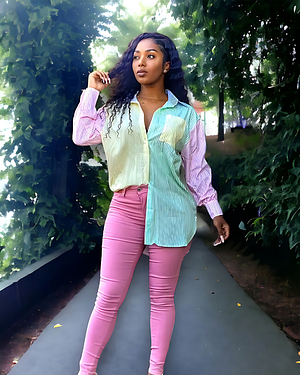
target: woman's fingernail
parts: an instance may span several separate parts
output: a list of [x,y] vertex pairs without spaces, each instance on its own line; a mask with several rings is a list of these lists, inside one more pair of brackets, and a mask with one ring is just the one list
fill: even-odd
[[220,238],[222,242],[223,244],[224,242],[224,238],[221,234]]

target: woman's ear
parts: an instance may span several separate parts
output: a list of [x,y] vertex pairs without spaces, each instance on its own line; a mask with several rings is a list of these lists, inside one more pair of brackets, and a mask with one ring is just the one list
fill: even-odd
[[170,62],[166,62],[164,65],[164,69],[163,72],[166,73],[170,70]]

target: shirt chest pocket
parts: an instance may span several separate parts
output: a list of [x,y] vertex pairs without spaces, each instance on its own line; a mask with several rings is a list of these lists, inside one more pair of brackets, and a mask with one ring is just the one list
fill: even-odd
[[175,149],[175,147],[178,141],[183,137],[186,125],[186,121],[180,117],[175,116],[171,115],[167,115],[166,117],[165,124],[164,128],[160,136],[159,140],[162,142],[168,143],[170,145]]

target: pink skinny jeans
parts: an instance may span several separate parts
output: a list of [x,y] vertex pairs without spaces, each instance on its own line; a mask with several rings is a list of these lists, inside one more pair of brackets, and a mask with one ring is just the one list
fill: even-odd
[[[137,263],[144,249],[144,237],[146,205],[148,186],[132,186],[114,194],[105,223],[103,238],[100,283],[94,308],[89,321],[81,360],[79,375],[94,375],[98,361],[105,346],[111,337],[115,324],[118,310],[125,298]],[[151,310],[150,314],[151,346],[149,373],[156,375],[162,375],[166,357],[169,347],[175,319],[174,295],[183,258],[188,253],[190,246],[175,248],[160,247],[154,244],[148,246],[149,254],[149,283]]]

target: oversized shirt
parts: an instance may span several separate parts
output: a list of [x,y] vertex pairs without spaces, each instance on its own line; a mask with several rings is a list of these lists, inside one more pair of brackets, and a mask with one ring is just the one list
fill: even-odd
[[129,112],[127,108],[121,120],[121,113],[117,114],[113,122],[109,122],[109,117],[104,106],[97,111],[95,107],[99,92],[92,88],[87,88],[81,95],[80,102],[75,112],[73,126],[73,140],[75,144],[83,146],[102,143],[106,155],[109,175],[109,184],[112,191],[120,190],[129,186],[148,185],[148,190],[144,241],[145,245],[155,244],[159,246],[174,247],[186,246],[192,239],[196,231],[196,206],[205,205],[211,218],[223,214],[217,200],[217,195],[211,184],[211,170],[204,158],[206,149],[205,134],[200,118],[191,106],[178,100],[171,91],[167,90],[168,100],[163,106],[154,112],[148,131],[146,132],[143,112],[135,95],[130,105],[131,127],[129,120]]

